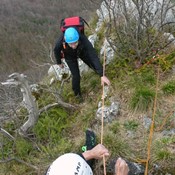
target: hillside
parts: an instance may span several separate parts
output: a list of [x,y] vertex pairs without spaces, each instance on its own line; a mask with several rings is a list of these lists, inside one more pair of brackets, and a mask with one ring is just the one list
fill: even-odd
[[[50,85],[50,77],[43,76],[42,71],[45,71],[43,63],[51,62],[48,58],[48,54],[49,42],[52,46],[58,33],[58,25],[57,20],[58,11],[56,7],[57,3],[60,5],[69,1],[54,0],[50,1],[38,1],[34,4],[34,0],[25,1],[18,6],[20,1],[15,1],[18,5],[8,3],[8,6],[12,8],[17,7],[26,12],[22,16],[18,14],[20,19],[26,15],[26,20],[16,20],[16,26],[19,26],[20,32],[18,39],[18,33],[10,23],[6,23],[9,25],[8,33],[15,34],[9,44],[17,47],[15,51],[20,54],[16,57],[20,62],[24,56],[30,59],[26,62],[27,67],[16,67],[12,72],[19,70],[27,74],[30,83],[32,82],[36,83],[34,75],[37,79],[42,75],[41,82],[39,80],[39,92],[31,94],[36,98],[35,103],[39,110],[43,109],[35,126],[26,133],[20,135],[19,129],[26,121],[29,115],[27,110],[21,103],[22,99],[19,87],[12,86],[2,90],[0,98],[1,103],[0,110],[1,127],[11,135],[9,136],[0,131],[0,175],[17,175],[22,174],[41,175],[45,173],[49,165],[53,161],[60,155],[66,152],[82,152],[82,148],[85,144],[85,131],[89,128],[93,130],[96,134],[97,143],[101,143],[101,137],[104,145],[109,149],[110,155],[106,160],[107,166],[107,175],[111,175],[113,167],[110,162],[120,156],[129,162],[137,163],[145,168],[148,164],[148,172],[146,175],[175,175],[175,149],[174,145],[175,141],[175,115],[174,111],[175,101],[175,73],[174,69],[175,61],[175,45],[164,36],[164,32],[171,32],[174,36],[175,32],[174,23],[164,23],[155,16],[166,12],[163,7],[170,8],[163,4],[160,8],[164,10],[157,10],[155,14],[150,18],[152,2],[157,2],[157,0],[152,0],[145,4],[147,8],[135,8],[138,10],[143,10],[141,14],[145,14],[138,19],[133,17],[136,13],[133,9],[134,15],[128,14],[129,10],[124,10],[124,14],[119,14],[117,9],[117,15],[107,23],[103,22],[99,31],[97,33],[98,37],[95,46],[99,53],[104,43],[104,35],[115,51],[114,57],[109,64],[105,65],[105,74],[111,81],[106,98],[104,98],[104,106],[110,109],[105,111],[105,119],[112,115],[112,119],[107,120],[102,127],[102,118],[97,118],[97,111],[103,98],[103,87],[101,86],[100,77],[92,71],[87,72],[81,76],[81,84],[84,103],[79,103],[72,92],[71,79],[61,82],[55,81]],[[94,13],[94,4],[88,0],[90,9],[87,11],[82,9],[82,14],[91,20],[91,25],[95,31],[98,18],[87,15]],[[100,160],[96,161],[94,175],[104,174],[102,164],[104,163]],[[25,53],[19,52],[18,45],[21,51],[26,42],[28,48]],[[4,54],[9,54],[10,62],[15,67],[15,62],[11,62],[13,60],[11,52],[4,52]],[[114,102],[118,105],[115,112],[110,108]],[[101,61],[105,62],[105,54],[109,50],[105,50]],[[72,7],[78,8],[77,4],[72,0]],[[41,65],[34,70],[35,65],[33,61]],[[68,14],[73,13],[74,9],[70,7]],[[17,46],[15,41],[22,37]],[[60,12],[66,16],[66,12],[60,9]],[[72,106],[66,108],[63,103]],[[79,7],[84,7],[80,0]],[[160,24],[159,31],[156,27]],[[38,9],[42,10],[38,15]],[[48,15],[52,10],[52,16]],[[2,29],[5,31],[5,24]],[[124,1],[120,1],[123,6]],[[28,68],[33,68],[31,72]],[[4,10],[3,14],[8,13]],[[7,60],[3,60],[4,64]],[[31,64],[29,60],[33,60]],[[67,78],[66,74],[63,78]],[[60,105],[52,105],[57,103]],[[4,79],[7,79],[4,74]],[[50,105],[54,106],[47,108]],[[142,173],[135,173],[139,175]]]
[[60,32],[59,27],[61,19],[65,17],[70,16],[78,15],[83,17],[88,20],[90,19],[90,14],[94,13],[99,6],[100,0],[96,1],[66,0],[25,0],[22,1],[18,0],[2,0],[0,3],[0,41],[1,39],[0,48],[0,72],[1,76],[0,79],[1,81],[6,79],[8,75],[14,72],[26,73],[30,78],[31,76],[31,81],[39,80],[47,71],[48,67],[41,72],[36,68],[36,64],[50,63],[51,61],[48,55],[49,43],[53,49],[56,39]]

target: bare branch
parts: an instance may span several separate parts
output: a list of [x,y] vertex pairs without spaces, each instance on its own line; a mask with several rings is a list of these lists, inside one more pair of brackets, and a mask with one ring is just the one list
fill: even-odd
[[4,135],[13,140],[15,140],[15,138],[8,132],[2,128],[0,128],[0,132]]
[[172,42],[167,41],[163,34],[164,32],[168,32],[173,34],[175,31],[173,26],[175,22],[174,17],[173,9],[175,4],[172,4],[170,0],[164,0],[161,2],[157,0],[145,0],[141,1],[135,0],[129,1],[113,0],[115,6],[111,6],[111,0],[110,2],[106,0],[106,2],[109,13],[112,12],[112,19],[110,18],[108,22],[110,25],[107,26],[107,33],[106,38],[110,45],[110,46],[114,45],[112,48],[120,57],[125,58],[131,58],[138,59],[142,62],[148,56],[152,54],[152,50],[156,49],[160,50],[166,47],[172,43]]
[[31,164],[17,158],[8,158],[10,159],[2,160],[4,161],[0,160],[0,163],[7,163],[11,161],[15,161],[14,160],[20,163],[27,165],[27,166],[32,168],[36,170],[38,170],[38,167],[35,166]]
[[60,106],[68,109],[75,110],[76,108],[76,107],[68,103],[62,102],[64,101],[59,101],[59,102],[52,104],[50,104],[46,106],[39,110],[39,114],[40,114],[50,109],[51,108],[58,106]]
[[21,126],[20,131],[24,133],[26,133],[28,129],[32,128],[34,126],[38,119],[38,111],[37,106],[33,97],[31,93],[30,88],[28,82],[26,78],[27,77],[22,74],[16,73],[14,73],[9,76],[10,80],[8,80],[4,83],[2,84],[7,85],[11,84],[18,85],[19,85],[22,93],[23,95],[23,104],[26,108],[28,111],[29,117],[28,115],[28,120]]

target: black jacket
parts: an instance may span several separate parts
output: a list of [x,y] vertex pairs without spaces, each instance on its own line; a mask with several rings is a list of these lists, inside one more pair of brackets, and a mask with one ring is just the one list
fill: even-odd
[[72,49],[66,42],[65,44],[65,48],[63,48],[63,46],[64,38],[63,33],[59,38],[56,44],[54,49],[54,53],[56,60],[57,64],[61,64],[61,60],[62,56],[61,51],[63,51],[64,55],[66,61],[70,60],[74,60],[78,58],[82,59],[87,65],[93,69],[101,76],[103,76],[103,68],[98,57],[96,52],[91,43],[85,35],[81,34],[80,33],[79,43],[76,49]]

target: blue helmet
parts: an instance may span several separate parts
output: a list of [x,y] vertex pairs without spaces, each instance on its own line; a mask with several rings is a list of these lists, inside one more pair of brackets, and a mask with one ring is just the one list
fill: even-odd
[[67,29],[66,30],[64,34],[65,41],[68,43],[73,43],[79,40],[79,34],[75,28],[71,27]]

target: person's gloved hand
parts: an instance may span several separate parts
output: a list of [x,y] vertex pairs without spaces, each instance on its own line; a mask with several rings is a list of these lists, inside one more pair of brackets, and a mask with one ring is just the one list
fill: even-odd
[[101,79],[101,85],[106,84],[109,86],[110,85],[110,81],[106,76],[102,76]]

